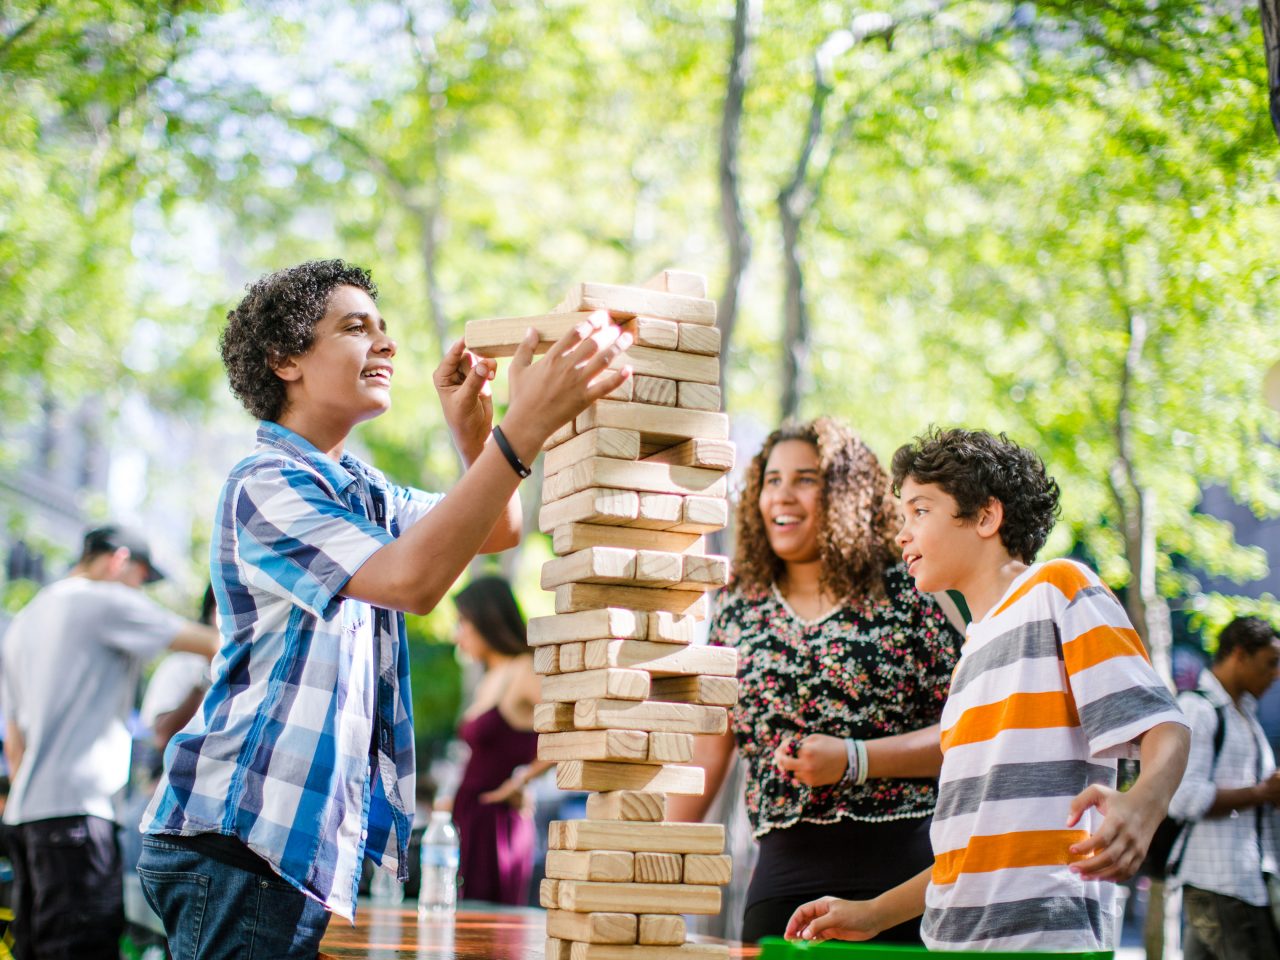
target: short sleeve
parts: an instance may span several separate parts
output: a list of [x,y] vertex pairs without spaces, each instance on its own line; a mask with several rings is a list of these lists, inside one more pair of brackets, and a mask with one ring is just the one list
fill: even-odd
[[90,620],[101,643],[140,659],[148,660],[166,648],[186,623],[185,619],[157,604],[139,590],[120,584],[113,584],[111,590],[104,594],[103,608]]
[[198,655],[186,653],[173,653],[162,660],[149,680],[140,710],[141,720],[151,728],[159,716],[172,711],[178,707],[193,689],[202,686],[208,674],[209,663]]
[[740,634],[735,610],[740,601],[738,594],[722,591],[719,602],[712,618],[708,633],[707,644],[713,646],[725,646],[736,647]]
[[444,498],[444,494],[424,491],[409,487],[390,484],[388,490],[393,510],[393,515],[397,518],[401,534],[420,520]]
[[1216,796],[1217,788],[1213,780],[1213,741],[1218,721],[1217,712],[1207,699],[1195,693],[1185,693],[1177,699],[1191,726],[1190,747],[1184,776],[1170,803],[1169,816],[1184,820],[1199,820],[1208,812]]
[[387,531],[333,499],[316,475],[302,467],[279,463],[260,465],[243,480],[231,499],[235,512],[236,554],[242,577],[253,587],[296,604],[317,617],[325,617],[346,583],[371,555],[394,539]]

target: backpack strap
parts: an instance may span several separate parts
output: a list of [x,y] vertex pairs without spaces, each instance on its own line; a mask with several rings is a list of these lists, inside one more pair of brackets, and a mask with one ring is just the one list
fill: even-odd
[[[1225,740],[1226,726],[1226,706],[1214,705],[1215,729],[1212,744],[1212,757],[1209,775],[1209,781],[1213,782],[1219,757]],[[1167,875],[1174,876],[1180,867],[1191,832],[1199,821],[1186,821],[1175,843],[1177,848],[1175,854],[1171,852]],[[1208,695],[1199,688],[1192,691],[1209,702]]]

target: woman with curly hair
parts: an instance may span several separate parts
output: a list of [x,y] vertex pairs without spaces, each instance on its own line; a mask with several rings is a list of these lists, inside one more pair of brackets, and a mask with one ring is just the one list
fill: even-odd
[[[702,798],[672,798],[668,816],[676,820],[701,820],[723,781],[735,747],[746,765],[746,806],[759,846],[759,858],[747,895],[742,940],[782,935],[792,911],[806,900],[841,888],[871,898],[919,872],[933,861],[928,834],[941,758],[937,725],[961,639],[936,601],[917,592],[895,549],[896,511],[887,475],[870,449],[840,422],[824,417],[802,424],[787,423],[769,436],[749,467],[737,514],[733,580],[712,624],[710,643],[738,648],[740,695],[728,735],[698,738],[698,762],[706,768],[708,789]],[[919,943],[917,921],[884,932],[880,940]]]

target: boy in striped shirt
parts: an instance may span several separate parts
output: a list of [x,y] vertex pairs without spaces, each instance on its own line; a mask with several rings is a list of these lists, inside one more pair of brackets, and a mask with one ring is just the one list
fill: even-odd
[[[897,540],[920,591],[960,590],[973,616],[942,717],[939,799],[931,828],[935,866],[874,900],[857,902],[825,898],[799,907],[787,929],[792,938],[862,940],[923,912],[922,935],[930,949],[1081,951],[1113,948],[1115,884],[1134,875],[1184,773],[1188,745],[1186,721],[1153,668],[1121,605],[1092,571],[1071,559],[1034,563],[1057,517],[1059,490],[1036,454],[985,431],[935,430],[896,451],[891,467],[905,518]],[[1139,757],[1142,774],[1126,793],[1115,790],[1117,759]]]

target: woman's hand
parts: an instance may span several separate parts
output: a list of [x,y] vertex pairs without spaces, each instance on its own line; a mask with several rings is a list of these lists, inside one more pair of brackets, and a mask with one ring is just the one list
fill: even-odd
[[479,795],[479,801],[484,804],[499,804],[504,803],[513,808],[528,813],[532,812],[533,803],[532,798],[526,795],[525,790],[527,784],[519,778],[519,774],[513,774],[495,789]]
[[448,350],[433,374],[433,383],[439,396],[444,417],[459,451],[467,463],[472,462],[480,453],[491,429],[493,412],[491,383],[496,373],[496,361],[492,359],[481,359],[465,349],[463,340],[459,339]]
[[842,739],[826,735],[813,734],[798,740],[792,738],[783,742],[774,752],[774,763],[784,772],[791,775],[797,782],[812,787],[829,785],[839,782],[845,774],[848,764],[847,750]]

